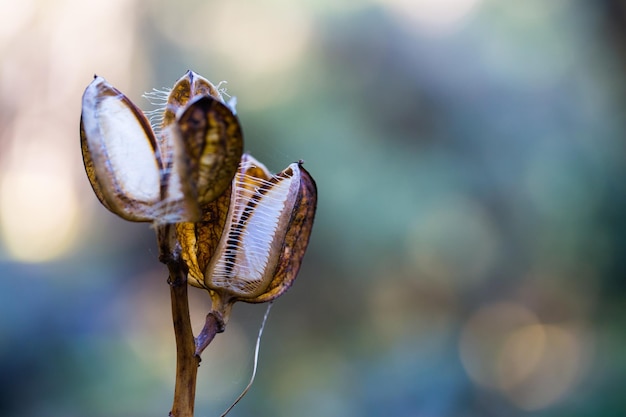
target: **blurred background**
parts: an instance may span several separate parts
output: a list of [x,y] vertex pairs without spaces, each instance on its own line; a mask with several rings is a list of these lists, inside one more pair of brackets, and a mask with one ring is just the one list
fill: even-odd
[[[78,131],[82,92],[97,72],[144,109],[153,109],[142,93],[171,86],[189,68],[217,83],[227,79],[228,94],[236,96],[248,150],[275,172],[301,158],[318,183],[319,206],[310,246],[295,286],[273,306],[262,343],[257,381],[230,416],[388,416],[409,417],[548,416],[617,416],[625,413],[626,355],[625,215],[626,5],[622,0],[570,0],[503,2],[496,0],[199,1],[131,0],[0,0],[0,415],[10,417],[166,417],[173,396],[175,353],[165,266],[158,263],[154,231],[146,224],[130,224],[109,213],[95,198],[83,170]],[[204,354],[199,376],[196,416],[218,416],[247,384],[252,369],[254,344],[265,306],[236,304],[229,325]],[[209,306],[208,294],[192,288],[192,313],[198,329]]]

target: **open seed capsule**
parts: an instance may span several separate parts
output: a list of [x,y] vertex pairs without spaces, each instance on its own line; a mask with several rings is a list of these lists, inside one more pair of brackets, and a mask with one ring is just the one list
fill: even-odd
[[243,149],[243,140],[240,125],[232,109],[225,105],[217,89],[207,80],[189,70],[175,85],[168,96],[161,119],[161,125],[153,128],[144,114],[123,94],[97,75],[83,95],[80,136],[85,168],[94,192],[105,207],[126,220],[161,224],[200,220],[202,216],[201,206],[219,197],[227,188],[237,168]]
[[[316,207],[317,193],[314,180],[300,163],[294,163],[274,176],[259,161],[244,153],[238,172],[233,179],[229,202],[216,200],[212,208],[213,220],[180,227],[183,256],[189,264],[190,283],[206,288],[220,297],[225,304],[237,301],[243,301],[255,303],[273,300],[290,287],[298,271],[308,243]],[[207,239],[207,234],[216,236],[215,224],[224,218],[217,245],[198,244],[214,239]],[[228,211],[224,216],[226,206]]]

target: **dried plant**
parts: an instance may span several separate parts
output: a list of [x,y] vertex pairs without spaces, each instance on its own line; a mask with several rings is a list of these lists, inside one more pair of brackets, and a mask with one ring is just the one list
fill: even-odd
[[[85,169],[96,196],[107,209],[126,220],[137,222],[151,222],[156,229],[160,261],[168,266],[173,319],[177,350],[176,383],[171,417],[193,417],[197,371],[201,354],[217,333],[224,331],[233,304],[238,301],[260,303],[274,300],[290,287],[298,272],[308,243],[316,208],[317,192],[315,182],[299,161],[274,175],[250,155],[243,153],[243,134],[232,103],[225,102],[219,89],[203,77],[188,70],[166,96],[159,92],[148,93],[148,98],[164,100],[163,110],[145,114],[122,93],[97,75],[83,95],[80,134]],[[206,290],[213,301],[203,329],[196,338],[192,332],[188,302],[187,284]]]

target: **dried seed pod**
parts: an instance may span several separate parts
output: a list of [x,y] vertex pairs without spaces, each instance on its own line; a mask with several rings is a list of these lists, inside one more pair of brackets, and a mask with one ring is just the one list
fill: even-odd
[[184,146],[188,172],[190,182],[195,185],[194,190],[198,202],[201,206],[214,200],[229,186],[241,159],[243,148],[243,141],[241,129],[237,119],[230,109],[210,96],[199,96],[188,104],[185,110],[178,118],[176,124]]
[[215,200],[203,206],[201,220],[197,222],[184,222],[176,224],[176,239],[179,243],[181,247],[181,256],[188,268],[188,282],[192,285],[201,288],[206,288],[204,284],[204,271],[215,251],[225,226],[229,209],[232,185],[219,197]]
[[[188,259],[190,282],[209,289],[222,306],[238,301],[255,303],[273,300],[289,288],[297,274],[308,243],[316,207],[317,192],[314,180],[303,167],[301,163],[294,163],[280,173],[273,175],[259,162],[249,155],[244,155],[238,171],[233,180],[228,209],[219,241],[216,246],[206,247],[196,243],[200,240],[215,240],[203,238],[208,234],[215,235],[214,223],[197,223],[193,228],[179,231],[193,237],[193,245],[183,244],[183,257]],[[225,207],[224,201],[216,200],[212,213],[218,218],[223,215]]]
[[196,97],[209,96],[214,98],[223,103],[223,98],[218,88],[205,78],[192,71],[188,70],[174,85],[170,91],[167,98],[167,103],[163,113],[162,123],[162,127],[165,128],[173,124],[179,115],[180,110],[187,106],[189,101]]
[[[260,163],[247,154],[242,157],[243,142],[241,128],[232,108],[224,104],[218,89],[205,79],[188,70],[168,94],[162,114],[153,118],[161,123],[153,128],[144,114],[123,94],[98,76],[84,92],[81,119],[81,146],[87,174],[96,195],[105,207],[127,220],[153,222],[157,224],[175,224],[175,228],[157,228],[164,256],[179,252],[188,267],[188,283],[209,290],[217,310],[226,313],[234,301],[263,302],[277,298],[291,285],[297,273],[307,246],[315,212],[317,193],[314,181],[300,163],[295,163],[274,176]],[[162,93],[158,93],[152,98],[163,98]]]
[[96,77],[84,92],[81,119],[81,145],[86,172],[96,195],[106,208],[127,220],[163,224],[199,220],[202,216],[202,206],[219,197],[229,186],[243,151],[243,140],[240,125],[232,110],[224,104],[218,90],[207,80],[189,70],[175,85],[168,97],[163,113],[161,126],[153,130],[145,115],[123,94],[100,77]]
[[80,135],[84,162],[87,174],[95,193],[103,205],[113,212],[130,221],[153,221],[153,207],[162,200],[161,175],[163,164],[155,136],[145,115],[122,93],[110,85],[101,77],[96,77],[83,94]]

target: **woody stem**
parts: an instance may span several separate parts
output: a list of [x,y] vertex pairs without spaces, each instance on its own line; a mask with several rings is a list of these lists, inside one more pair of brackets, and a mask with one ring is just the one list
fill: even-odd
[[169,280],[173,321],[177,353],[176,358],[176,377],[174,399],[169,417],[193,417],[197,374],[200,358],[195,353],[196,347],[191,324],[188,301],[187,280],[187,273],[183,262],[179,260],[171,260],[167,265],[170,273]]
[[220,312],[211,312],[207,315],[205,325],[197,339],[194,337],[191,323],[188,298],[187,267],[180,255],[180,251],[174,248],[178,248],[174,225],[166,224],[157,228],[157,238],[159,249],[159,260],[168,266],[169,274],[168,282],[170,287],[172,314],[176,346],[176,376],[174,398],[172,408],[169,414],[170,417],[193,417],[198,366],[201,360],[200,355],[213,339],[216,333],[222,332],[225,326]]

